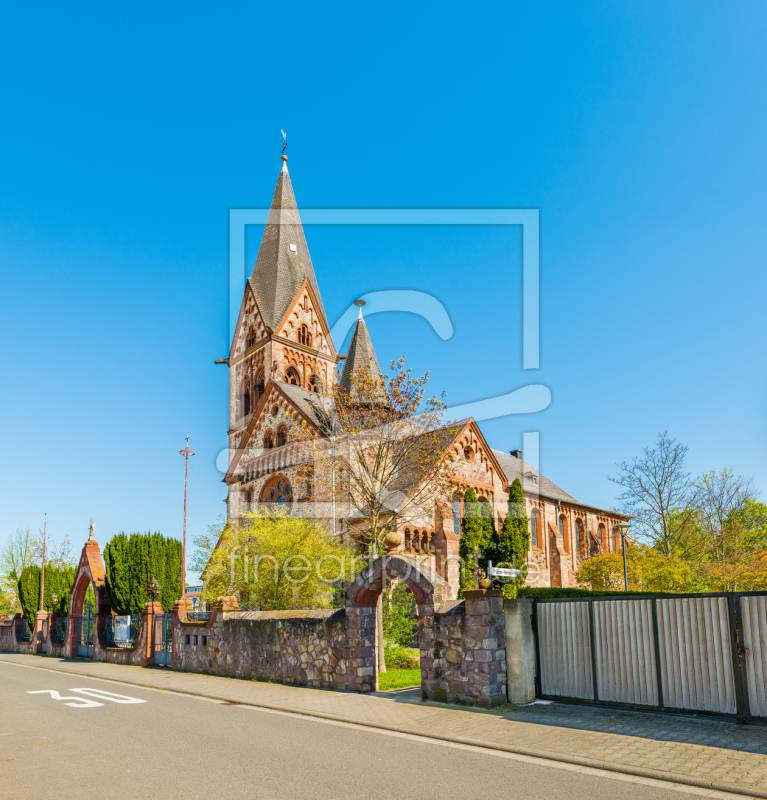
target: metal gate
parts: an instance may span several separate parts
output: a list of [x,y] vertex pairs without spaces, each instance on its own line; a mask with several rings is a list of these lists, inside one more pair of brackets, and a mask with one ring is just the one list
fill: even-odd
[[154,658],[154,665],[160,665],[171,666],[172,662],[172,614],[160,614],[155,616],[155,635]]
[[77,657],[93,658],[93,652],[95,622],[92,613],[89,608],[87,615],[78,618],[77,639]]
[[650,708],[737,716],[738,720],[767,717],[767,592],[737,593],[635,595],[533,600],[533,620],[536,648],[536,689],[539,697]]
[[41,632],[41,647],[40,651],[43,655],[47,653],[47,643],[48,625],[49,623],[47,619],[42,621]]

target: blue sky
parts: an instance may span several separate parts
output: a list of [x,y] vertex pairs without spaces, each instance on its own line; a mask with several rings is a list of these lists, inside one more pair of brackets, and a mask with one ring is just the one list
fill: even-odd
[[[541,216],[541,370],[521,371],[520,231],[507,227],[307,227],[307,237],[331,324],[361,293],[404,288],[430,292],[445,305],[455,334],[444,342],[418,316],[375,314],[368,325],[382,363],[403,354],[455,403],[493,396],[532,382],[548,385],[554,398],[546,412],[482,424],[493,447],[515,449],[524,430],[541,431],[543,472],[588,504],[614,505],[613,464],[637,453],[665,428],[689,445],[692,471],[733,466],[767,490],[764,349],[767,155],[767,11],[762,3],[641,2],[449,4],[201,4],[4,8],[0,36],[2,91],[0,138],[0,326],[4,353],[0,475],[0,540],[17,526],[39,526],[47,510],[51,535],[83,542],[92,515],[100,543],[119,530],[181,533],[184,435],[191,434],[189,531],[201,530],[224,511],[224,487],[214,463],[227,429],[227,369],[212,363],[228,353],[228,209],[268,205],[279,172],[280,127],[289,132],[290,170],[299,205],[308,208],[538,208]],[[249,231],[249,258],[254,259],[259,231]]]

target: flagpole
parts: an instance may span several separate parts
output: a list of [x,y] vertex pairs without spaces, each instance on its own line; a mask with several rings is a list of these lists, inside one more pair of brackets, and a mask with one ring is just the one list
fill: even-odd
[[187,493],[188,471],[188,457],[195,455],[194,451],[190,450],[188,445],[189,439],[188,433],[186,439],[186,448],[178,452],[185,458],[185,472],[184,495],[183,537],[182,556],[182,592],[181,597],[184,598],[186,591],[185,577],[186,559],[186,532],[187,510]]
[[44,521],[43,541],[42,558],[41,579],[40,600],[39,611],[44,611],[44,592],[45,570],[46,545],[47,523],[47,513],[46,511]]

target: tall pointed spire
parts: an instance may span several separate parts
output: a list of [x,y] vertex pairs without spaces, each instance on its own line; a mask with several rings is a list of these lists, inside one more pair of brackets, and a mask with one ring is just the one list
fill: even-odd
[[370,372],[370,377],[383,379],[371,339],[362,314],[362,306],[365,302],[360,300],[358,319],[355,328],[339,382],[340,386],[344,388],[347,392],[351,390],[351,374],[361,367],[367,367]]
[[300,218],[287,166],[287,156],[282,154],[282,166],[250,283],[257,296],[259,307],[267,325],[274,329],[280,322],[295,298],[303,281],[307,278],[319,305],[319,310],[326,322],[325,313]]

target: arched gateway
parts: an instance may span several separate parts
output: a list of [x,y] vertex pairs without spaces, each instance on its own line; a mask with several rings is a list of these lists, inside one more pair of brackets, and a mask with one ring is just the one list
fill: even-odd
[[[100,549],[94,535],[94,527],[91,520],[91,532],[81,554],[70,598],[70,616],[71,622],[68,626],[69,654],[93,658],[96,630],[102,623],[103,616],[110,613],[110,607],[105,585],[105,568]],[[89,586],[93,588],[95,604],[91,614],[87,614],[84,607],[86,594]]]
[[435,661],[440,655],[435,646],[435,632],[434,627],[435,613],[449,597],[449,586],[445,580],[427,565],[419,563],[416,559],[390,554],[375,559],[361,572],[347,590],[346,612],[352,636],[361,643],[356,656],[364,660],[365,666],[361,668],[365,672],[369,682],[363,691],[378,688],[378,664],[375,628],[376,620],[375,611],[379,597],[387,584],[403,582],[410,588],[418,606],[418,634],[421,674],[421,690],[423,699],[432,699]]

